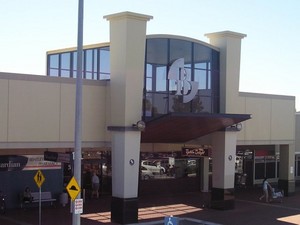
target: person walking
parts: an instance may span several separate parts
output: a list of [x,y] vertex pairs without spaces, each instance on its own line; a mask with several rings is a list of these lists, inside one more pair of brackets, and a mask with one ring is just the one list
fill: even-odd
[[99,192],[100,180],[96,173],[97,172],[94,172],[92,178],[92,196],[97,196],[95,197],[99,198]]
[[268,204],[269,200],[269,189],[268,191],[269,187],[271,191],[272,189],[272,187],[267,180],[267,178],[264,178],[263,183],[263,195],[258,199],[261,200],[264,198],[265,198],[265,200]]

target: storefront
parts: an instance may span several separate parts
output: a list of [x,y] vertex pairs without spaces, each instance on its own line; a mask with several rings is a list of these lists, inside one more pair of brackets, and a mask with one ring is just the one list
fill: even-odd
[[264,178],[267,177],[270,182],[277,183],[279,178],[279,174],[280,158],[279,151],[276,151],[275,145],[265,145],[263,146],[237,146],[236,173],[245,174],[247,175],[247,180],[246,185],[250,186],[261,185]]
[[[295,97],[239,92],[239,86],[241,51],[241,40],[247,36],[238,32],[227,31],[205,34],[210,43],[177,35],[146,35],[146,24],[153,16],[127,12],[123,12],[106,16],[110,24],[110,43],[84,46],[83,75],[83,116],[82,144],[84,153],[82,167],[85,189],[89,187],[89,172],[96,172],[102,180],[101,193],[112,193],[112,221],[126,223],[137,223],[138,195],[158,191],[165,192],[193,191],[212,190],[212,208],[225,209],[234,209],[234,179],[236,170],[248,174],[249,185],[257,185],[265,175],[279,182],[287,195],[294,192],[295,134]],[[54,149],[62,153],[73,151],[75,106],[76,48],[51,51],[47,53],[47,66],[48,76],[34,76],[0,73],[1,110],[0,145],[2,155],[28,155],[29,150],[35,154],[42,154],[48,149]],[[71,165],[64,165],[66,182],[71,175],[72,169]],[[207,148],[211,150],[211,155],[200,156]],[[63,174],[59,174],[59,178],[63,181]],[[297,175],[299,167],[296,160]],[[59,189],[63,192],[63,183]],[[187,147],[192,149],[183,151]]]
[[16,208],[20,207],[21,200],[23,200],[19,198],[24,191],[25,187],[29,187],[32,192],[38,192],[39,188],[35,182],[34,177],[39,169],[41,170],[45,178],[45,180],[42,185],[42,191],[51,191],[53,197],[58,199],[59,195],[62,191],[63,183],[63,173],[62,164],[59,162],[52,162],[44,160],[44,155],[2,155],[0,158],[0,189],[6,196],[6,202],[8,208]]

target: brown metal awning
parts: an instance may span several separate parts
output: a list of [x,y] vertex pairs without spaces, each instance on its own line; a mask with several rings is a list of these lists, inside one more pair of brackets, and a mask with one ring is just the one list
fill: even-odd
[[248,114],[194,114],[170,113],[148,121],[146,121],[146,129],[142,132],[141,141],[143,143],[180,143],[189,141],[214,132],[220,130],[224,130],[225,128],[249,119],[252,117]]

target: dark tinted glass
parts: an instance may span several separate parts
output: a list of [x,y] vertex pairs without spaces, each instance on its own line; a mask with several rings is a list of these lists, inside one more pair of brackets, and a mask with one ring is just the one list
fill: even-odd
[[191,64],[192,62],[192,43],[187,41],[179,40],[175,39],[171,39],[170,42],[170,62],[180,58],[184,58],[185,65],[186,64]]
[[147,63],[154,65],[167,65],[168,63],[168,39],[148,39],[147,42],[147,50],[146,55],[147,59]]
[[[147,39],[146,53],[145,80],[146,97],[148,104],[150,101],[152,109],[151,113],[145,111],[144,115],[152,117],[158,115],[165,114],[171,112],[180,112],[185,113],[189,112],[196,113],[217,113],[219,109],[219,53],[205,45],[185,40],[161,38]],[[173,76],[171,80],[168,77],[168,72],[172,64],[179,59],[184,59],[183,70],[178,67],[178,75]],[[196,96],[190,97],[192,93]],[[156,113],[152,112],[154,108]],[[176,66],[174,70],[176,73]]]

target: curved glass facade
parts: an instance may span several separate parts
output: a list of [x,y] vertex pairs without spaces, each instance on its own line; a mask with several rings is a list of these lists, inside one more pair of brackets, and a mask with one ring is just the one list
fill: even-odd
[[[144,118],[151,118],[172,112],[193,113],[219,113],[219,52],[200,43],[185,40],[168,38],[148,38],[146,47],[145,82],[144,111]],[[167,74],[173,64],[178,59],[183,60],[182,68],[174,68],[179,72],[176,74]],[[192,99],[188,102],[183,99],[188,95],[192,95]]]

